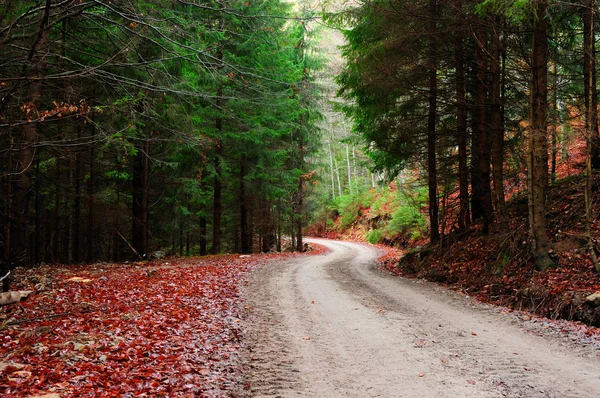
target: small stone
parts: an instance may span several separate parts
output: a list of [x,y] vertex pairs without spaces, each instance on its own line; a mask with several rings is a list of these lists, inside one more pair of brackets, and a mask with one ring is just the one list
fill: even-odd
[[599,307],[600,305],[600,291],[598,291],[590,295],[585,298],[585,303],[586,303],[594,307]]

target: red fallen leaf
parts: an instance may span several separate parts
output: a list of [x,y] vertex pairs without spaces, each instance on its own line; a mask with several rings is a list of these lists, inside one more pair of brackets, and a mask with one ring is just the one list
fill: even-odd
[[[168,267],[160,263],[148,264],[161,269],[151,280],[139,277],[139,270],[127,264],[82,265],[65,268],[43,266],[26,275],[46,278],[53,284],[55,295],[40,294],[22,305],[30,318],[43,318],[57,314],[71,314],[71,318],[53,317],[41,322],[20,324],[18,328],[7,328],[2,331],[4,341],[0,348],[0,359],[9,356],[14,363],[26,363],[32,375],[19,385],[6,383],[0,373],[0,396],[31,396],[39,393],[39,387],[45,384],[64,391],[65,395],[121,397],[126,394],[154,396],[175,396],[188,384],[194,385],[193,396],[205,396],[208,391],[222,391],[225,396],[241,371],[231,359],[241,347],[241,333],[235,321],[243,317],[245,311],[240,294],[248,272],[270,258],[294,257],[300,254],[278,254],[242,259],[233,256],[212,256],[199,259],[171,261]],[[85,345],[86,360],[71,361],[74,343]],[[75,283],[67,280],[75,276],[88,278],[102,283]]]
[[419,373],[418,377],[424,377],[425,374],[423,373]]
[[473,332],[472,333],[471,332],[472,336],[477,336],[477,333]]

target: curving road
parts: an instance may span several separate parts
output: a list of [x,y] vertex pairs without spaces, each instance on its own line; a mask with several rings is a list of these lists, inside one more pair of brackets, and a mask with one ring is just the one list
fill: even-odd
[[324,255],[304,257],[266,265],[252,275],[248,289],[247,337],[249,344],[247,385],[249,396],[317,397],[600,397],[600,353],[589,347],[583,347],[526,327],[513,316],[503,314],[468,298],[428,283],[393,277],[374,265],[380,251],[369,246],[345,242],[310,239],[329,248],[330,252]]

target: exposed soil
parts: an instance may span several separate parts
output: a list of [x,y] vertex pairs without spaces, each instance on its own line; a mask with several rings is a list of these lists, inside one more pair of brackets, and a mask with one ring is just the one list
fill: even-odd
[[355,243],[313,240],[329,248],[330,252],[324,255],[274,262],[253,271],[247,291],[245,337],[249,348],[245,360],[247,369],[246,392],[247,396],[381,397],[596,397],[600,388],[600,348],[594,340],[585,345],[571,335],[558,333],[544,322],[516,315],[428,282],[395,277],[378,266],[375,260],[381,253],[378,249]]

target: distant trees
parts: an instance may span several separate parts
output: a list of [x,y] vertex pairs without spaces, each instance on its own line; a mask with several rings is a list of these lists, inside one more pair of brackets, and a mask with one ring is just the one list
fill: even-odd
[[[506,230],[508,226],[504,217],[505,196],[511,187],[524,185],[517,172],[522,168],[527,168],[531,246],[538,267],[543,268],[551,264],[548,254],[550,248],[545,225],[545,204],[550,162],[556,172],[557,146],[567,138],[558,136],[562,126],[578,114],[572,110],[579,109],[585,120],[590,156],[595,169],[598,132],[595,33],[597,5],[595,1],[581,0],[568,2],[488,0],[482,1],[447,0],[439,1],[369,0],[349,10],[328,16],[331,22],[343,26],[348,43],[343,49],[347,64],[338,79],[341,95],[353,105],[346,107],[346,114],[354,119],[354,129],[362,136],[376,165],[392,171],[411,165],[428,171],[430,234],[432,243],[439,239],[437,231],[447,234],[452,226],[463,231],[479,221],[483,233]],[[457,197],[457,205],[454,222],[444,223],[437,219],[438,195]],[[547,78],[552,67],[552,81]],[[553,157],[549,157],[551,143]]]
[[161,248],[182,254],[270,249],[285,232],[289,234],[303,209],[298,204],[301,177],[310,171],[302,158],[310,155],[314,147],[305,143],[298,155],[298,137],[311,142],[317,113],[311,98],[315,96],[314,74],[318,66],[308,41],[307,28],[301,15],[293,15],[291,5],[275,0],[253,3],[200,0],[165,2],[155,0],[133,1],[5,1],[0,12],[0,45],[3,55],[0,65],[0,210],[2,277],[14,266],[43,262],[70,263],[100,259],[115,261]]

